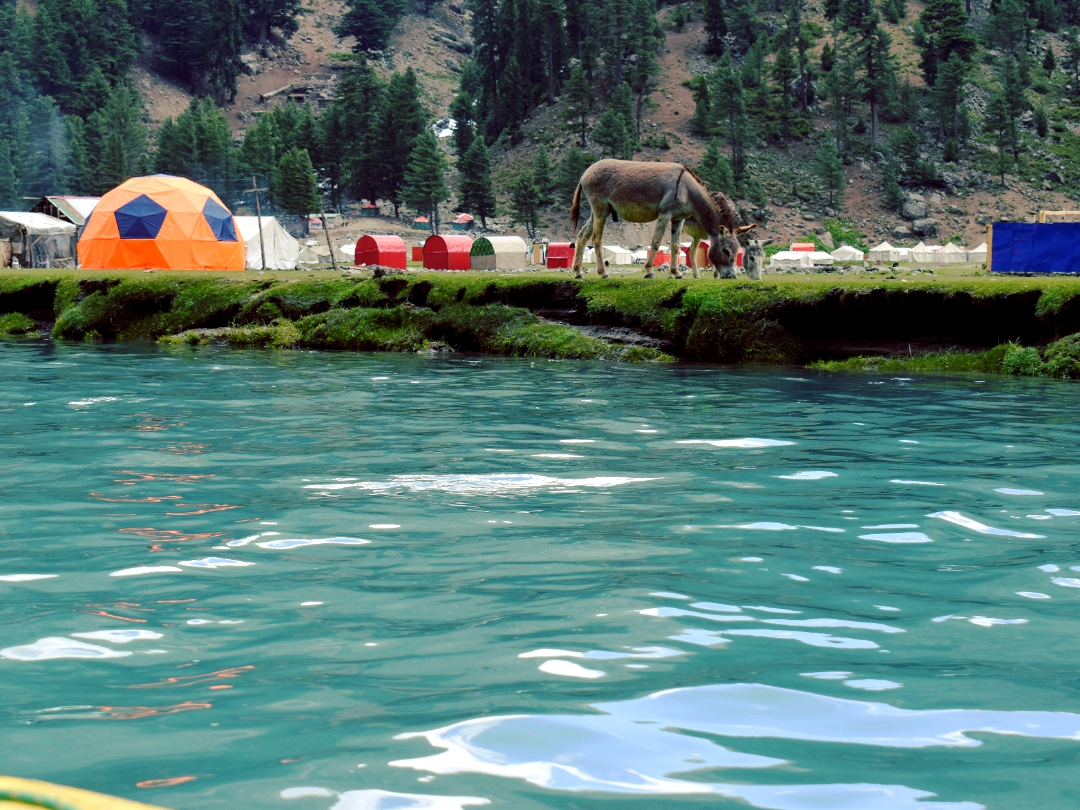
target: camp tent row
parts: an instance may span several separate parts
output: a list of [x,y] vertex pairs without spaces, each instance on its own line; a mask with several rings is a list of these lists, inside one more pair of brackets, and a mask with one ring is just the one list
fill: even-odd
[[[524,269],[528,263],[528,247],[523,239],[517,236],[485,236],[474,240],[467,236],[452,234],[448,235],[433,235],[424,242],[422,257],[424,268],[431,270],[503,270]],[[360,265],[377,265],[400,269],[406,269],[407,247],[403,239],[396,235],[367,235],[360,239],[355,246],[355,264]]]
[[883,242],[869,251],[870,262],[909,262],[938,264],[972,262],[986,262],[987,247],[985,242],[971,250],[967,250],[953,243],[949,243],[943,246],[928,246],[921,242],[913,248],[894,247],[887,242]]

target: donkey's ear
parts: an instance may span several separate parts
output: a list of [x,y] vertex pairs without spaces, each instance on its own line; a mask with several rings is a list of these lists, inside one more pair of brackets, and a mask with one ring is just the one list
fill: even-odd
[[736,229],[736,234],[741,234],[749,231],[757,227],[756,223],[748,225],[740,226]]
[[761,242],[761,247],[764,247],[773,244],[774,240],[774,238],[770,238],[766,240]]

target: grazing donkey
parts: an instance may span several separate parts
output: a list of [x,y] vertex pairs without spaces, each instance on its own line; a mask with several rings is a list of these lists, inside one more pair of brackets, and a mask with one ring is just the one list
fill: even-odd
[[581,176],[571,208],[572,228],[578,230],[582,193],[587,197],[592,214],[577,234],[574,264],[575,277],[581,278],[584,248],[591,234],[600,276],[607,277],[602,248],[603,232],[608,217],[638,223],[658,221],[645,263],[646,278],[652,278],[653,261],[670,223],[673,258],[669,272],[673,277],[682,278],[678,262],[678,250],[683,222],[692,216],[710,239],[709,258],[715,266],[735,274],[731,265],[735,252],[726,252],[722,246],[725,237],[740,232],[733,210],[723,211],[710,196],[703,182],[688,168],[680,164],[628,161],[605,159],[592,164]]
[[[736,217],[742,220],[743,225],[736,227],[733,232],[723,235],[721,241],[721,250],[724,256],[724,265],[718,265],[713,262],[715,269],[713,275],[733,280],[736,276],[734,268],[739,246],[734,237],[757,226],[748,224],[741,212],[736,213],[736,208],[730,198],[722,192],[710,192],[713,201],[724,214],[726,220],[735,221]],[[708,238],[708,234],[698,224],[693,218],[684,221],[684,228],[692,240],[689,252],[690,265],[695,279],[700,277],[700,269],[697,263],[697,255],[700,242]],[[756,277],[751,274],[751,278],[760,278],[760,275]]]

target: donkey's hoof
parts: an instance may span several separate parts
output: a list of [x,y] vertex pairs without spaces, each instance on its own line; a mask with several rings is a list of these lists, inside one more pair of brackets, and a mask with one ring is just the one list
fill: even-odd
[[714,279],[718,278],[719,276],[719,272],[718,270],[714,270]]
[[647,273],[644,276],[645,279],[650,279],[654,278],[654,274],[651,271]]

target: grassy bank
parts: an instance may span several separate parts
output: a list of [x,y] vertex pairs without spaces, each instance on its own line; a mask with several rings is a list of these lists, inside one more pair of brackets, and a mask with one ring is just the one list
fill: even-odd
[[1080,278],[916,277],[882,279],[864,274],[766,277],[766,281],[653,280],[631,277],[573,279],[568,273],[414,273],[381,277],[319,273],[240,274],[86,273],[75,271],[25,271],[0,274],[0,333],[49,332],[55,340],[108,341],[155,340],[183,344],[221,343],[237,346],[402,351],[458,350],[522,356],[648,361],[679,359],[702,362],[813,363],[820,367],[892,370],[965,370],[1078,377],[1075,339],[1061,340],[1080,332]]

